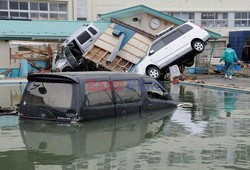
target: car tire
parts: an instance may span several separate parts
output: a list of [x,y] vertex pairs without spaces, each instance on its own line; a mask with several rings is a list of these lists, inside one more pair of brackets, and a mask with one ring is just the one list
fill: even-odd
[[190,67],[193,66],[194,62],[194,58],[191,59],[186,61],[184,64],[186,67]]
[[192,43],[192,47],[195,52],[200,53],[204,51],[205,47],[205,43],[201,40],[194,40]]
[[69,67],[67,67],[63,69],[62,72],[69,72],[73,71],[73,69]]
[[147,71],[147,75],[153,78],[158,79],[160,78],[161,74],[160,70],[156,67],[150,67]]

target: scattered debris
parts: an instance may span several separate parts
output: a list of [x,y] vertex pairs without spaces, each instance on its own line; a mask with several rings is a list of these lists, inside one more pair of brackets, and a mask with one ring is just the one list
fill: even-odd
[[206,82],[202,81],[195,80],[195,83],[206,84],[204,83]]
[[[11,59],[18,59],[37,60],[50,60],[52,57],[52,50],[51,46],[53,43],[38,42],[16,41],[12,41],[9,43],[10,47],[10,51]],[[56,45],[57,47],[57,44]]]
[[0,72],[0,78],[5,78],[5,75],[3,75],[7,73],[7,77],[11,77],[10,76],[12,72],[12,69],[10,68],[5,71]]
[[[133,29],[127,25],[120,23],[118,24],[112,23],[108,28],[97,40],[89,50],[85,53],[83,57],[88,60],[99,65],[100,66],[109,71],[119,71],[124,72],[128,71],[131,67],[139,62],[142,58],[142,56],[145,56],[149,47],[153,40],[148,37],[150,36],[143,33],[137,29]],[[124,34],[123,41],[121,35],[116,33]],[[122,44],[121,42],[122,39]]]
[[2,108],[0,105],[0,116],[7,115],[17,115],[17,106],[12,107],[8,107]]
[[171,82],[174,84],[178,84],[179,82],[179,78],[177,77],[175,77],[171,79]]
[[193,104],[191,103],[181,103],[177,105],[178,107],[187,108],[192,108],[193,106]]

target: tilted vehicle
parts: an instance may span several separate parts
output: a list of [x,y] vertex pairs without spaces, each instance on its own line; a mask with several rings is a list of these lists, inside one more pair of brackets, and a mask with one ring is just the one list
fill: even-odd
[[53,55],[52,70],[55,71],[62,71],[64,72],[69,71],[73,71],[78,69],[82,69],[83,68],[79,68],[83,62],[83,60],[82,56],[88,49],[97,39],[101,34],[100,30],[92,24],[84,24],[83,27],[73,34],[67,38],[67,39],[61,46],[60,52],[59,54],[55,53]]
[[182,63],[187,66],[193,65],[194,61],[194,56],[204,51],[205,44],[210,37],[207,31],[200,27],[190,22],[186,22],[186,23],[170,31],[164,35],[155,40],[150,46],[146,56],[133,68],[132,72],[140,74],[145,74],[157,79],[160,77],[161,73],[165,71],[170,66],[175,64]]
[[36,74],[30,75],[28,77],[28,83],[22,97],[19,110],[19,114],[20,118],[25,118],[46,120],[67,121],[75,121],[73,122],[95,119],[118,116],[146,111],[154,110],[171,107],[176,107],[176,103],[161,85],[161,84],[154,79],[147,76],[135,74],[110,72],[72,72],[70,73]]

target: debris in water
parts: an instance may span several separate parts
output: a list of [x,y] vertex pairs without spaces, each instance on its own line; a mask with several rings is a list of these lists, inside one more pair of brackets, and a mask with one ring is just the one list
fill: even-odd
[[193,106],[193,104],[191,103],[181,103],[177,105],[178,107],[187,108],[192,108]]
[[0,105],[0,116],[7,115],[17,115],[17,107],[10,107],[2,108]]

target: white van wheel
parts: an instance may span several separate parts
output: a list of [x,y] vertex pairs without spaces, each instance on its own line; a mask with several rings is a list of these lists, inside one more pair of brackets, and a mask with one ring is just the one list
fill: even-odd
[[192,46],[193,50],[199,53],[203,52],[205,47],[205,45],[203,41],[199,40],[195,40],[192,44]]
[[152,67],[147,70],[147,75],[153,78],[158,79],[159,78],[161,74],[160,75],[160,70],[156,67]]

